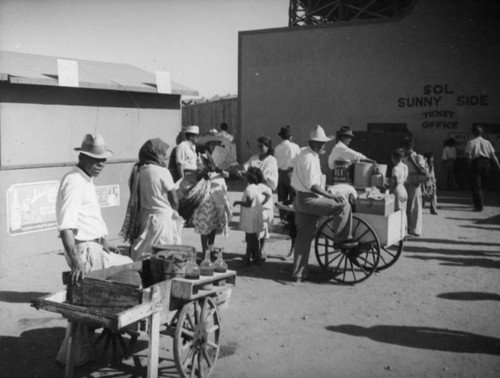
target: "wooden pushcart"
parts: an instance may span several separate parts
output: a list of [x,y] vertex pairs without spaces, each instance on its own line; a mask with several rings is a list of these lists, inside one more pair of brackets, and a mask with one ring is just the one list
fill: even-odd
[[[352,221],[352,232],[353,238],[357,245],[350,248],[338,247],[334,241],[336,227],[334,217],[322,218],[319,223],[314,238],[315,256],[320,267],[327,272],[332,279],[338,282],[352,284],[364,281],[374,273],[392,266],[400,256],[404,248],[405,228],[405,215],[399,210],[387,216],[358,213],[353,214]],[[293,206],[278,203],[277,207],[282,210],[295,212]]]
[[[173,337],[174,362],[181,377],[208,377],[212,371],[218,356],[221,339],[221,320],[218,307],[228,301],[235,283],[236,273],[229,270],[224,273],[216,273],[212,276],[203,276],[195,280],[180,278],[166,279],[143,288],[128,284],[108,281],[108,277],[125,270],[141,270],[142,262],[135,263],[92,272],[76,286],[68,285],[68,289],[32,301],[32,307],[58,313],[68,319],[71,335],[75,335],[77,323],[82,323],[95,327],[103,327],[105,331],[116,333],[141,320],[147,320],[149,342],[148,377],[157,377],[160,334],[160,324],[165,326],[164,333]],[[73,359],[74,347],[71,347],[73,337],[70,336],[66,367],[66,377],[71,377],[73,373]]]

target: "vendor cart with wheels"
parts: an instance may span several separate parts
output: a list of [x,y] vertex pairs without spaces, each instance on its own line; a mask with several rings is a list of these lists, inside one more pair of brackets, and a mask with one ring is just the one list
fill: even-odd
[[236,275],[234,271],[229,270],[223,273],[214,272],[214,276],[202,276],[198,279],[163,277],[160,281],[152,282],[150,277],[141,276],[143,285],[136,285],[120,282],[115,282],[109,279],[126,271],[133,271],[143,273],[143,261],[91,272],[77,285],[68,284],[67,289],[32,301],[32,307],[62,314],[69,322],[69,329],[71,333],[66,361],[66,377],[71,377],[73,373],[73,353],[72,340],[76,332],[76,326],[80,323],[96,328],[103,327],[105,331],[116,333],[138,322],[147,326],[149,340],[148,377],[157,377],[160,336],[160,327],[165,326],[161,333],[173,337],[173,350],[175,364],[181,377],[208,377],[212,372],[219,354],[221,339],[221,319],[218,306],[227,304],[234,286]]
[[[402,211],[397,211],[387,216],[359,213],[352,214],[352,234],[355,245],[347,248],[335,243],[334,238],[336,232],[335,217],[320,218],[314,239],[315,256],[320,267],[334,280],[341,283],[352,284],[364,281],[377,271],[385,269],[393,265],[401,255],[404,246],[405,230],[406,226],[405,215]],[[293,205],[285,205],[278,202],[277,207],[282,210],[295,212]]]

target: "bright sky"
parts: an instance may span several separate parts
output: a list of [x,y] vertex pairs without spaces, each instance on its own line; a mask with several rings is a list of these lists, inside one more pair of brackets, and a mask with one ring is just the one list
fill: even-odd
[[289,0],[0,0],[0,50],[20,52],[69,58],[131,64],[148,71],[163,70],[170,72],[172,80],[199,91],[201,96],[237,94],[237,77],[238,31],[254,30],[287,26]]

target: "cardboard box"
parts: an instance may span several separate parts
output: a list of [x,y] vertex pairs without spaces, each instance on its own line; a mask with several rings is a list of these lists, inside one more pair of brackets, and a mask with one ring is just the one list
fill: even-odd
[[361,194],[358,198],[355,205],[356,213],[371,214],[378,215],[387,216],[394,212],[395,206],[395,199],[394,195],[385,195],[380,199],[372,198],[368,198],[366,194]]
[[368,214],[357,213],[356,215],[367,222],[374,230],[377,235],[381,246],[389,246],[397,243],[406,236],[406,213],[399,210],[387,216]]

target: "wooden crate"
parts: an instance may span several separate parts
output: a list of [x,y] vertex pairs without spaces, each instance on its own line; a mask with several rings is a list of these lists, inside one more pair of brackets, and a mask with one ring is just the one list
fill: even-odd
[[361,213],[356,213],[356,215],[366,221],[375,231],[379,239],[381,246],[388,246],[397,243],[406,236],[406,214],[400,210],[399,210],[387,216]]
[[376,199],[363,197],[361,194],[357,199],[355,204],[356,214],[369,214],[387,216],[394,212],[395,206],[395,198],[393,195],[385,196],[381,199]]

